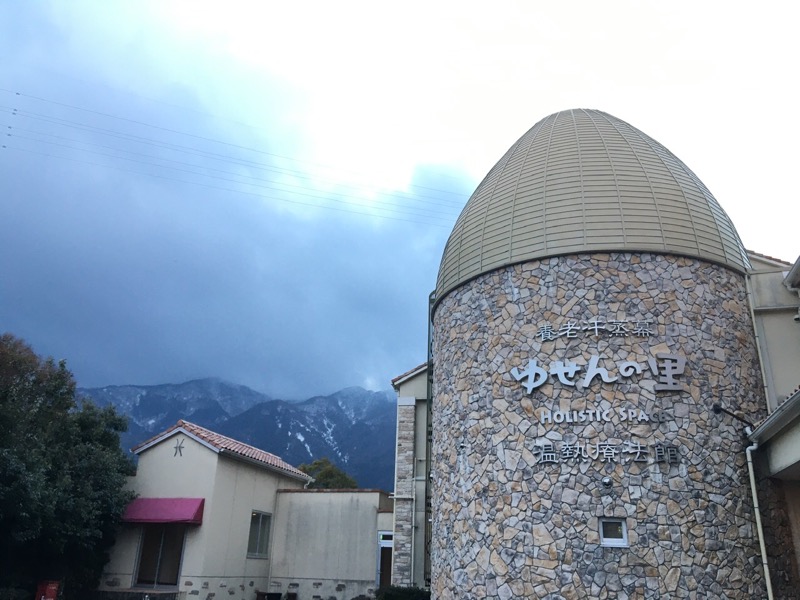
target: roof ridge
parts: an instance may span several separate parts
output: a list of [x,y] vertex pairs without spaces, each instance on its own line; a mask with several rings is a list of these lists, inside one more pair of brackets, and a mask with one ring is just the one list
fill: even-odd
[[411,369],[395,377],[391,381],[392,385],[417,372],[422,370],[423,368],[428,366],[428,361],[422,363]]
[[280,456],[246,443],[224,435],[197,424],[180,418],[177,423],[161,433],[134,447],[134,451],[150,445],[160,438],[164,438],[178,429],[182,429],[204,441],[218,451],[259,463],[264,466],[279,470],[297,478],[312,480],[310,476],[283,460]]
[[[183,426],[191,426],[209,434],[223,439],[226,441],[244,446],[244,447],[249,448],[276,458],[282,460],[280,456],[262,449],[219,433],[202,426],[182,419],[178,422],[183,424]],[[205,440],[216,446],[219,445],[212,440]]]
[[746,252],[753,255],[770,260],[784,264],[791,267],[792,263],[783,259],[778,258],[762,253],[752,250],[748,249]]

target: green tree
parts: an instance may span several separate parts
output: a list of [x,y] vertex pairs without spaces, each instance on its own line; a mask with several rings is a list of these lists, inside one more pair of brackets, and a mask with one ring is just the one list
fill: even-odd
[[132,496],[124,488],[126,476],[133,473],[133,466],[120,448],[119,434],[127,428],[126,420],[111,407],[100,409],[87,401],[77,401],[75,394],[75,381],[62,360],[58,365],[51,359],[42,359],[23,341],[9,334],[0,335],[0,566],[0,588],[26,590],[31,598],[37,579],[63,580],[66,596],[73,597],[95,587],[114,541],[122,511]]
[[328,458],[322,458],[314,461],[310,464],[301,464],[298,468],[315,479],[308,487],[312,489],[354,489],[358,487],[356,481],[350,476],[331,462]]

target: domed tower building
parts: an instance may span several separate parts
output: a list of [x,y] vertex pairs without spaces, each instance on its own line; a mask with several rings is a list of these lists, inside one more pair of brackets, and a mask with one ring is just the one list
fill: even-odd
[[435,599],[494,598],[763,598],[766,588],[750,490],[742,423],[712,409],[715,404],[756,421],[767,416],[746,281],[748,257],[730,219],[698,177],[664,146],[624,121],[597,110],[567,110],[542,119],[518,140],[489,172],[462,211],[443,253],[432,309],[431,587]]

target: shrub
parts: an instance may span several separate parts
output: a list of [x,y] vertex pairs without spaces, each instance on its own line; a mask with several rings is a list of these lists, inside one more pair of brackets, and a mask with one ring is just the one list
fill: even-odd
[[415,587],[409,587],[389,586],[378,589],[376,596],[376,600],[430,600],[431,595],[429,591]]

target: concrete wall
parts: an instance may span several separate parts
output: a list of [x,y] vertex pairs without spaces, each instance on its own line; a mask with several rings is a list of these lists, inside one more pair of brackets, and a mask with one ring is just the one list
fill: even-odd
[[790,267],[779,262],[751,255],[753,269],[749,276],[751,292],[751,301],[755,317],[756,331],[758,335],[761,359],[764,367],[767,396],[770,411],[774,410],[795,390],[800,382],[796,367],[800,364],[800,324],[794,320],[798,313],[800,299],[796,292],[791,292],[784,284],[784,278]]
[[380,509],[378,513],[378,522],[377,527],[379,531],[384,531],[393,532],[393,517],[394,513],[393,509]]
[[[372,595],[377,587],[379,514],[391,508],[391,502],[386,493],[375,490],[282,490],[278,493],[277,510],[281,517],[276,523],[273,541],[274,548],[270,592],[296,592],[303,600],[320,599],[349,600],[361,594]],[[384,515],[382,522],[384,526],[389,522]]]
[[139,526],[123,525],[117,536],[115,545],[111,550],[109,562],[105,565],[98,589],[105,590],[127,589],[132,587],[134,582],[134,570],[137,564],[141,530]]
[[[205,590],[215,591],[219,596],[249,600],[255,599],[255,590],[268,591],[269,584],[270,564],[282,549],[274,543],[275,524],[281,517],[277,511],[277,492],[279,488],[302,488],[302,482],[239,460],[235,460],[221,456],[213,480],[212,510],[204,521],[204,558],[201,569],[194,571],[184,568],[181,589],[187,589],[190,597],[200,589],[200,598],[206,598]],[[254,510],[272,515],[269,558],[247,558],[247,551],[251,515]]]
[[786,428],[772,438],[763,450],[768,460],[768,474],[779,478],[798,479],[800,475],[800,427],[794,426]]
[[406,379],[395,387],[399,397],[411,397],[419,400],[423,400],[427,399],[428,391],[427,368],[421,370],[412,377]]
[[[762,598],[765,592],[748,482],[741,423],[710,411],[714,402],[758,420],[767,416],[744,277],[714,264],[669,255],[613,253],[557,257],[503,268],[470,281],[441,299],[434,315],[433,480],[433,596],[438,599],[539,597],[547,600],[582,598]],[[600,542],[599,519],[618,517],[628,529],[628,547],[609,547]],[[657,362],[670,355],[686,360],[672,390]],[[604,367],[612,381],[583,377]]]

